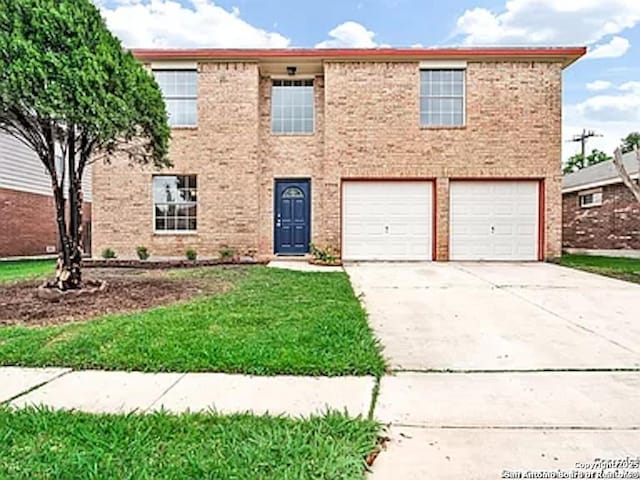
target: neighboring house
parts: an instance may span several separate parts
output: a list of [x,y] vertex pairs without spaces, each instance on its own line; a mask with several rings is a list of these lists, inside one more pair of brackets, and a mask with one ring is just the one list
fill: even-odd
[[[612,249],[615,254],[628,255],[640,254],[640,204],[627,187],[623,184],[613,161],[606,161],[577,171],[565,176],[563,182],[563,247],[570,252],[586,250],[590,253],[608,254]],[[623,163],[633,179],[638,179],[638,164],[634,151],[623,155]]]
[[175,167],[161,172],[148,167],[129,167],[124,160],[94,167],[94,253],[111,246],[120,256],[134,256],[136,246],[143,245],[159,256],[181,256],[191,246],[204,256],[215,256],[223,245],[264,260],[277,255],[300,255],[308,252],[310,242],[336,250],[344,260],[540,260],[561,255],[561,71],[585,53],[583,48],[456,48],[442,49],[139,50],[133,52],[152,71],[164,93],[173,128],[170,155]]
[[[32,150],[13,137],[0,133],[0,217],[2,221],[2,232],[0,236],[0,257],[29,256],[55,254],[58,246],[55,208],[50,177],[41,161]],[[85,204],[83,212],[83,220],[85,231],[90,230],[91,214],[91,169],[85,173],[83,180],[83,188]]]

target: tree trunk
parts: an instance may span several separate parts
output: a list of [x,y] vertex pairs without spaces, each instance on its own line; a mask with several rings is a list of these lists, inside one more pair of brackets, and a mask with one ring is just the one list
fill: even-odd
[[81,263],[83,250],[82,239],[82,209],[81,180],[75,172],[70,176],[69,183],[69,215],[70,219],[69,232],[69,236],[71,245],[70,266],[71,278],[70,276],[71,288],[81,288],[82,284],[81,269]]
[[71,277],[71,265],[72,251],[71,244],[67,230],[66,212],[64,195],[62,187],[58,183],[56,178],[53,188],[56,211],[56,216],[59,244],[60,242],[60,251],[57,262],[55,284],[60,290],[67,290],[74,287],[74,283]]
[[81,268],[82,251],[80,238],[82,217],[81,212],[82,205],[81,188],[76,166],[75,127],[70,127],[68,133],[67,158],[68,198],[69,202],[68,223],[63,190],[64,178],[60,180],[61,187],[57,182],[54,186],[54,196],[56,203],[58,234],[61,247],[56,270],[56,286],[61,290],[79,289],[82,285]]

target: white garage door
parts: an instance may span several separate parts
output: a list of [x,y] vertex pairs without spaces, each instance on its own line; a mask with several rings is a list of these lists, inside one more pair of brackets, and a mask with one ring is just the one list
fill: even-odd
[[342,257],[346,260],[432,260],[432,182],[406,181],[346,181],[343,185],[343,248]]
[[450,260],[538,260],[538,249],[539,183],[535,181],[451,181],[450,186]]

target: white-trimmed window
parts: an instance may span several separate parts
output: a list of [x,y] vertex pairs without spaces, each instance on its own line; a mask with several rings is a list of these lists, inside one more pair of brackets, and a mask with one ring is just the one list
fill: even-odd
[[587,208],[601,206],[603,201],[603,193],[601,188],[596,190],[592,190],[579,193],[578,197],[579,201],[579,206],[582,208]]
[[272,93],[271,97],[272,109],[272,133],[277,134],[310,134],[314,132],[314,84],[312,79],[294,80],[278,79],[274,79],[272,85]]
[[160,233],[170,233],[193,232],[197,231],[197,179],[195,175],[184,175],[166,176],[153,176],[154,214],[154,231]]
[[465,122],[465,69],[461,68],[430,68],[420,70],[420,122],[422,126],[431,127],[440,127],[463,126]]
[[159,69],[153,71],[156,80],[162,91],[167,109],[169,120],[169,125],[176,127],[192,127],[197,125],[197,70],[165,70]]

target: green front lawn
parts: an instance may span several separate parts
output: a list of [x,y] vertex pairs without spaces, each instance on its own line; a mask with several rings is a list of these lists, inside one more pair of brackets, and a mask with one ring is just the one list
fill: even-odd
[[4,261],[0,262],[0,284],[8,282],[27,280],[36,278],[49,276],[53,277],[55,268],[55,260],[20,260],[18,261]]
[[346,273],[306,273],[260,267],[224,270],[216,268],[172,271],[173,276],[225,276],[225,280],[233,285],[230,291],[180,304],[156,308],[139,313],[104,317],[88,322],[38,328],[18,326],[0,327],[0,365],[49,366],[64,366],[82,369],[136,370],[145,371],[212,371],[260,374],[339,375],[381,375],[385,367],[378,342],[374,338],[366,320],[366,315],[352,289]]
[[326,479],[364,479],[365,457],[374,450],[379,426],[372,421],[351,419],[335,413],[309,419],[290,419],[244,415],[222,416],[211,414],[188,414],[173,416],[161,413],[148,415],[94,415],[34,409],[15,411],[0,408],[0,479],[179,479]]
[[640,283],[640,259],[636,259],[615,257],[591,256],[587,255],[563,255],[560,261],[561,265],[579,269],[636,283]]

